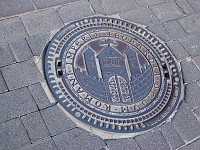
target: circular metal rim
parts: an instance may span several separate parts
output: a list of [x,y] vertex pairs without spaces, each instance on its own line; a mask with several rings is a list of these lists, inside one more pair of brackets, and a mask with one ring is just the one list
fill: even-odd
[[[180,96],[179,100],[178,100],[176,105],[168,116],[163,119],[163,121],[161,121],[157,124],[152,126],[151,128],[147,129],[148,130],[149,130],[165,122],[167,118],[171,118],[174,114],[175,111],[173,110],[176,110],[179,105],[179,104],[183,99],[184,89],[182,77],[180,65],[172,54],[171,52],[162,40],[161,40],[152,33],[150,32],[152,31],[147,30],[148,32],[149,33],[155,37],[162,45],[164,45],[168,52],[174,60],[177,68],[178,70],[180,81],[181,85]],[[117,18],[113,18],[111,19],[122,20],[128,22],[128,23],[136,25],[138,27],[140,27],[146,30],[144,27],[138,24],[130,22],[131,21],[127,21],[123,19]],[[57,35],[63,31],[66,27],[66,26],[64,27],[57,33],[56,34],[53,38],[50,44],[51,45],[53,40],[55,40]],[[50,85],[48,84],[49,87],[51,91],[57,99],[58,99],[58,98],[55,92],[53,91],[52,90]],[[82,19],[79,20],[75,21],[74,21],[68,24],[69,25],[74,24],[72,23],[82,21],[86,18]],[[45,72],[48,70],[47,67],[46,61],[45,61]],[[79,121],[76,118],[70,117],[73,121],[75,119],[75,122]],[[96,17],[105,18],[109,18],[108,17],[100,16],[93,16]],[[45,78],[46,76],[47,81],[49,82],[47,74],[45,73]],[[46,60],[47,60],[47,56],[46,54],[45,59]],[[69,117],[70,116],[71,115],[67,113]],[[46,52],[47,53],[47,52],[49,48],[49,46]],[[93,18],[93,17],[92,17],[91,17],[88,19]],[[126,134],[128,133],[126,132],[125,132]],[[131,131],[130,135],[132,133]],[[88,126],[90,125],[85,125]],[[145,131],[147,130],[142,130]],[[110,132],[109,130],[108,132]],[[136,133],[138,133],[137,131]]]

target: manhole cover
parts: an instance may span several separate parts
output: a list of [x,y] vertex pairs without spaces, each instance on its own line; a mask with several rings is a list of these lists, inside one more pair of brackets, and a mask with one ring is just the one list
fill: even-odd
[[183,88],[181,74],[174,58],[168,48],[156,37],[149,31],[138,25],[121,19],[102,17],[93,17],[75,21],[67,25],[56,34],[50,43],[47,50],[45,58],[45,73],[48,84],[52,92],[58,101],[70,115],[82,122],[84,125],[100,129],[104,131],[119,133],[136,133],[148,130],[160,124],[168,118],[174,111],[177,107],[179,103]]

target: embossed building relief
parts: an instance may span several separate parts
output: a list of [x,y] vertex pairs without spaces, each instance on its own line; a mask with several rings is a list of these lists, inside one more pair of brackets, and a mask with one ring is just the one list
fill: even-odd
[[50,90],[67,113],[67,114],[77,125],[95,133],[104,138],[114,138],[131,136],[151,129],[159,125],[171,117],[172,117],[179,104],[183,94],[183,89],[182,78],[179,66],[169,50],[164,43],[156,37],[148,30],[137,24],[120,19],[104,17],[91,17],[69,23],[54,36],[47,49],[45,57],[45,74]]

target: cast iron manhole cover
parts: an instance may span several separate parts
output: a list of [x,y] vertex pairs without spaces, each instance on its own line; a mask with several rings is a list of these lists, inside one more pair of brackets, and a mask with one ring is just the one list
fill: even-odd
[[58,101],[71,116],[82,122],[84,125],[97,128],[105,131],[117,133],[136,133],[150,129],[160,124],[172,115],[179,103],[183,88],[181,75],[175,59],[164,43],[147,30],[140,25],[123,20],[114,18],[100,17],[92,17],[76,21],[67,25],[56,34],[50,43],[47,50],[45,58],[45,72],[49,87]]

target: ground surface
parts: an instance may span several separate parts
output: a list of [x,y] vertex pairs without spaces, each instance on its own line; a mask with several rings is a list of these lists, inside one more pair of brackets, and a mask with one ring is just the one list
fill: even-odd
[[[166,150],[170,149],[191,150],[199,150],[200,142],[200,40],[200,0],[88,0],[90,1],[65,0],[0,0],[0,85],[0,150],[9,150],[13,149],[28,150],[123,150]],[[173,53],[181,63],[184,77],[184,82],[186,89],[185,94],[185,98],[173,120],[154,130],[133,138],[113,140],[104,140],[83,130],[70,121],[56,103],[49,103],[53,99],[46,95],[43,87],[47,88],[41,68],[41,59],[42,53],[46,44],[57,30],[63,27],[65,23],[77,19],[88,16],[97,15],[95,14],[112,15],[117,16],[147,26],[150,30],[167,43]]]

